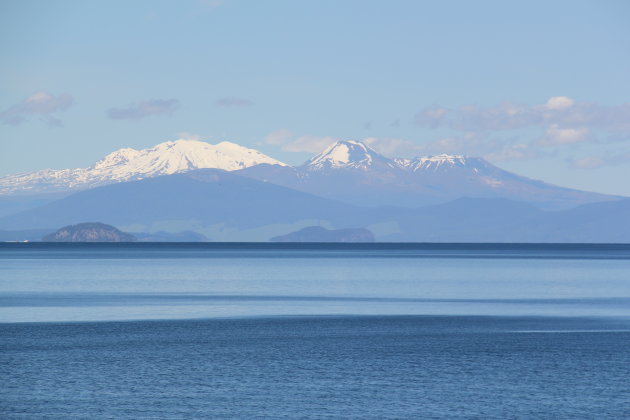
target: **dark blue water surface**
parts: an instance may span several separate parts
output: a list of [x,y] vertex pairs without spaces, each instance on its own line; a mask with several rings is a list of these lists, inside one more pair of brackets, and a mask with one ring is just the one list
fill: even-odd
[[617,419],[630,417],[630,245],[496,245],[421,244],[387,245],[141,244],[128,245],[0,244],[0,418],[71,418],[432,418]]

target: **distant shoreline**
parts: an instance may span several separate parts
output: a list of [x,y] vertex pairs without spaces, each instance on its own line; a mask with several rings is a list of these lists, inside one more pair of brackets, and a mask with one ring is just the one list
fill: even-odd
[[584,259],[621,260],[630,259],[630,244],[611,244],[595,243],[591,244],[571,243],[380,243],[315,243],[311,242],[297,243],[284,242],[280,243],[260,242],[122,242],[116,243],[96,242],[4,242],[0,244],[0,258],[117,258],[124,259],[147,258],[393,258],[511,259]]

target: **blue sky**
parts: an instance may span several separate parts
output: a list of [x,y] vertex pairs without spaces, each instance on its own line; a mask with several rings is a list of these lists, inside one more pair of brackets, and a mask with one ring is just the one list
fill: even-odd
[[331,1],[241,1],[237,0],[171,1],[57,1],[5,0],[0,5],[0,175],[46,168],[86,167],[114,149],[125,147],[143,148],[178,138],[199,138],[213,143],[228,140],[260,150],[287,163],[299,164],[334,139],[363,139],[387,156],[412,156],[444,152],[483,156],[504,169],[564,186],[630,196],[630,24],[630,2],[624,1]]

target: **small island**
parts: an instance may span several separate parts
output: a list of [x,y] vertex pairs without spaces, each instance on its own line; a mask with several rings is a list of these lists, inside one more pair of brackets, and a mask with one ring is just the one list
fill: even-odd
[[138,241],[136,237],[130,234],[120,231],[116,227],[102,223],[95,222],[91,223],[82,223],[63,227],[55,232],[43,237],[41,241],[48,242],[133,242]]

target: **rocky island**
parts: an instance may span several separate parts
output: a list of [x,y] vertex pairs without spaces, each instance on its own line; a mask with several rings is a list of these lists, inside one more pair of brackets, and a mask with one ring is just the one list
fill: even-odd
[[120,231],[116,227],[102,223],[82,223],[74,225],[66,226],[49,235],[43,236],[42,241],[47,242],[134,242],[138,239],[130,234]]

